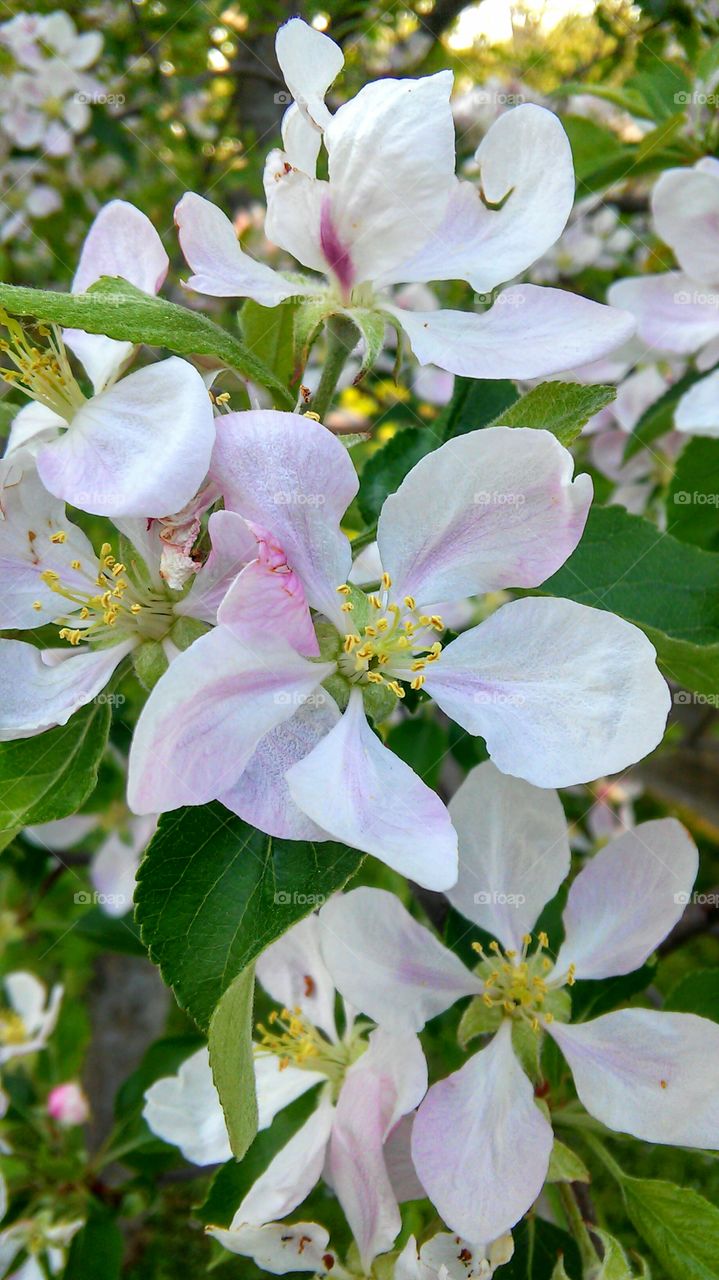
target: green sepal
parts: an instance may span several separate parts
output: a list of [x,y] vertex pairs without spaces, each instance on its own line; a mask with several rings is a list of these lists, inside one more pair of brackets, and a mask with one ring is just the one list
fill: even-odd
[[546,1181],[551,1183],[566,1182],[581,1182],[588,1183],[592,1180],[589,1172],[580,1157],[569,1147],[555,1137],[550,1159]]
[[140,645],[133,650],[133,662],[135,673],[140,683],[147,692],[151,692],[169,666],[169,662],[161,641],[149,640]]
[[195,640],[208,633],[212,628],[206,623],[191,617],[180,616],[174,624],[170,633],[170,638],[179,650],[186,650]]
[[497,1005],[491,1008],[486,1005],[481,996],[475,996],[464,1011],[460,1020],[457,1032],[458,1043],[462,1049],[466,1049],[473,1039],[484,1034],[493,1034],[499,1029],[503,1016],[501,1008]]

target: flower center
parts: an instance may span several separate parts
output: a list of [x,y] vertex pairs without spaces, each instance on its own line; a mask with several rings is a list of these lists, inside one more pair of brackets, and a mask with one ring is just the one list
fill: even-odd
[[476,972],[485,984],[481,999],[489,1009],[499,1009],[506,1016],[525,1022],[536,1032],[559,1016],[561,1021],[565,1012],[566,997],[556,998],[562,987],[574,985],[575,966],[571,966],[565,976],[548,982],[546,976],[553,966],[553,961],[543,952],[549,945],[547,935],[541,931],[537,937],[537,947],[531,956],[527,953],[532,941],[532,934],[525,934],[521,954],[513,950],[503,950],[495,940],[488,949],[494,954],[489,957],[478,942],[472,944],[473,949],[482,958]]
[[339,1087],[349,1066],[360,1057],[366,1046],[360,1030],[336,1042],[330,1041],[313,1025],[303,1019],[301,1009],[297,1007],[291,1010],[284,1008],[280,1011],[273,1010],[268,1017],[268,1025],[257,1023],[259,1038],[256,1050],[257,1054],[270,1053],[279,1058],[279,1069],[284,1070],[291,1065],[299,1068],[324,1074],[335,1089]]
[[345,598],[341,607],[355,627],[344,635],[343,650],[338,659],[340,673],[352,684],[379,684],[387,686],[399,699],[406,695],[400,681],[408,682],[413,690],[419,690],[425,682],[425,668],[438,659],[442,646],[433,636],[445,630],[441,616],[420,613],[413,597],[405,596],[400,605],[390,597],[391,579],[386,572],[382,577],[380,594],[366,595],[346,583],[336,589]]
[[[86,568],[79,559],[73,559],[68,566],[72,572],[64,582],[57,570],[47,569],[41,575],[43,582],[57,595],[69,602],[71,607],[62,614],[54,616],[52,622],[60,624],[59,637],[76,647],[85,641],[103,647],[117,643],[131,635],[137,635],[141,640],[162,639],[169,631],[173,617],[173,605],[169,597],[133,582],[124,564],[114,558],[109,542],[102,545],[99,559]],[[67,536],[62,530],[49,536],[52,543],[64,543]],[[34,601],[33,608],[40,612],[44,607],[42,601]]]
[[0,1013],[0,1044],[14,1046],[23,1045],[27,1039],[27,1031],[22,1017],[17,1013],[10,1011]]
[[0,378],[12,386],[21,389],[30,397],[69,422],[86,400],[72,372],[67,354],[59,329],[55,326],[37,325],[33,326],[38,336],[46,340],[45,346],[37,347],[30,339],[27,332],[19,322],[0,308],[0,322],[8,334],[8,339],[0,339],[0,354],[5,355],[15,368],[0,370]]

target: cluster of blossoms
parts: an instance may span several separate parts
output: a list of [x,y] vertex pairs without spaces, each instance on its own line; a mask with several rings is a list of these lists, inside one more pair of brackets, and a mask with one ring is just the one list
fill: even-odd
[[[27,838],[57,851],[104,830],[89,874],[113,915],[128,909],[139,856],[162,813],[216,801],[260,832],[283,841],[344,844],[447,899],[472,944],[463,958],[385,888],[361,887],[337,894],[260,954],[255,973],[273,1011],[256,1026],[255,1083],[261,1131],[306,1094],[307,1112],[242,1198],[230,1223],[208,1228],[219,1244],[273,1274],[302,1271],[354,1280],[486,1280],[513,1255],[512,1230],[542,1195],[559,1132],[580,1105],[545,1070],[544,1049],[554,1046],[569,1066],[580,1104],[599,1126],[655,1143],[719,1148],[719,1027],[700,1016],[633,1008],[572,1021],[572,987],[637,970],[678,921],[698,870],[698,851],[673,818],[640,823],[592,856],[572,880],[568,827],[557,791],[621,772],[661,742],[671,699],[648,636],[615,613],[540,592],[580,545],[593,498],[592,482],[551,430],[498,424],[465,431],[424,454],[386,497],[361,559],[347,533],[360,483],[351,454],[318,408],[343,324],[357,336],[356,368],[362,374],[393,341],[435,375],[536,380],[571,370],[590,380],[607,360],[622,383],[612,418],[592,423],[594,463],[644,491],[623,500],[637,510],[651,485],[646,472],[628,474],[610,436],[623,439],[678,372],[629,348],[645,293],[652,311],[639,320],[643,343],[688,355],[719,340],[717,317],[698,304],[690,339],[659,323],[657,298],[715,276],[717,161],[701,161],[691,176],[698,196],[689,213],[666,215],[667,173],[655,189],[656,224],[687,272],[621,282],[606,306],[560,289],[509,283],[551,255],[563,275],[561,236],[575,200],[571,148],[561,122],[541,105],[527,102],[500,114],[477,148],[470,178],[456,176],[450,74],[372,82],[332,114],[324,100],[344,61],[338,45],[297,18],[280,29],[276,51],[292,100],[265,170],[267,235],[300,269],[281,271],[248,255],[221,209],[189,192],[174,211],[193,295],[247,299],[270,309],[292,298],[302,354],[327,326],[326,363],[314,401],[303,382],[295,413],[267,407],[251,385],[245,410],[212,389],[218,370],[178,356],[152,360],[134,341],[1,315],[0,378],[29,401],[18,409],[0,467],[0,628],[0,741],[25,741],[64,724],[134,668],[140,713],[128,728],[127,806],[109,834],[93,812],[27,829]],[[134,206],[118,199],[101,208],[84,243],[71,292],[84,295],[107,276],[127,281],[146,312],[157,309],[170,262],[154,225]],[[146,1090],[147,1126],[198,1166],[228,1161],[233,1152],[205,1048]],[[462,733],[485,740],[487,755],[447,801],[387,743],[387,728],[407,707],[432,705]],[[6,981],[7,1010],[0,1015],[0,1064],[41,1050],[53,1031],[62,993],[18,972]],[[2,1266],[25,1254],[23,1280],[53,1271],[80,1221],[14,1220],[0,1236]],[[100,49],[51,19],[6,23],[3,37],[23,66],[61,46],[76,71],[90,65]],[[464,1000],[456,1035],[464,1064],[444,1078],[431,1079],[422,1032]],[[337,1198],[355,1243],[339,1255],[322,1223],[291,1220],[323,1178]],[[78,1086],[66,1080],[48,1097],[47,1115],[61,1127],[85,1123],[88,1105]],[[399,1243],[404,1202],[426,1197],[447,1229]],[[606,209],[594,217],[590,262],[602,267],[628,244]],[[468,312],[425,303],[427,283],[463,280],[480,296]],[[712,375],[681,400],[677,430],[710,431],[701,409],[714,387]],[[549,938],[541,915],[570,878],[560,938]]]

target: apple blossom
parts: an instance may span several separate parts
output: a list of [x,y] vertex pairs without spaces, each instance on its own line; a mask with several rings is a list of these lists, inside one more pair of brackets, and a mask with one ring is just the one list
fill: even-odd
[[[591,498],[589,477],[572,478],[572,458],[551,434],[533,429],[488,428],[453,439],[419,462],[382,508],[377,537],[383,572],[377,592],[368,595],[350,585],[351,547],[339,524],[358,487],[354,468],[343,446],[321,425],[299,415],[261,412],[223,415],[212,467],[228,506],[273,534],[286,564],[277,567],[301,583],[305,608],[281,620],[256,588],[251,565],[240,574],[217,611],[219,626],[177,659],[142,710],[131,748],[128,794],[134,812],[159,812],[216,798],[260,829],[285,838],[337,839],[368,852],[432,889],[448,888],[456,877],[456,837],[442,801],[370,730],[365,713],[384,720],[408,687],[423,689],[468,732],[482,735],[497,766],[541,785],[567,785],[618,770],[650,751],[662,735],[669,694],[656,668],[653,647],[639,630],[613,615],[561,599],[517,599],[442,648],[443,619],[423,608],[436,599],[456,600],[505,587],[534,587],[558,569],[579,541]],[[317,613],[318,648],[297,644],[296,628],[309,616],[307,604]]]
[[[699,866],[697,850],[684,828],[672,818],[646,822],[610,842],[586,864],[571,886],[563,916],[564,939],[554,962],[547,956],[548,938],[540,931],[533,952],[531,932],[544,905],[554,897],[571,864],[566,825],[557,794],[502,775],[487,761],[470,772],[449,805],[460,840],[460,875],[448,899],[465,918],[497,938],[486,951],[476,942],[479,964],[465,981],[480,981],[483,989],[466,1011],[459,1033],[463,1042],[490,1031],[494,1038],[451,1076],[431,1086],[413,1125],[411,1156],[428,1195],[450,1228],[470,1238],[493,1238],[514,1225],[538,1196],[546,1177],[553,1140],[551,1124],[537,1105],[525,1064],[538,1061],[531,1040],[548,1033],[560,1048],[572,1072],[580,1100],[588,1112],[609,1128],[652,1142],[702,1148],[719,1146],[719,1026],[693,1014],[631,1007],[571,1025],[568,992],[576,979],[602,979],[628,973],[642,965],[681,916]],[[330,901],[320,913],[323,958],[343,996],[381,1025],[418,1032],[427,1020],[450,1006],[461,992],[457,976],[458,958],[410,916],[394,894],[362,887]]]
[[50,1092],[47,1101],[47,1111],[49,1116],[58,1122],[61,1127],[67,1128],[85,1124],[90,1116],[90,1107],[86,1094],[80,1085],[74,1082],[69,1082],[55,1086]]
[[[101,515],[158,517],[177,511],[190,501],[205,478],[214,439],[214,418],[205,383],[194,366],[175,356],[122,375],[135,350],[131,343],[70,329],[62,336],[55,326],[26,327],[0,310],[0,322],[9,336],[0,343],[0,350],[12,366],[0,372],[5,381],[29,394],[32,403],[21,410],[14,421],[8,449],[32,442],[41,479],[51,493],[86,511]],[[156,294],[165,277],[169,261],[155,229],[143,213],[124,201],[113,201],[100,210],[87,236],[73,283],[74,292],[83,292],[102,276],[121,276],[148,293]],[[73,374],[66,347],[81,361],[93,385],[93,396],[86,396]]]
[[[355,1023],[348,1009],[344,1034],[337,1033],[334,1010],[335,988],[320,955],[318,920],[310,915],[262,953],[257,964],[257,977],[271,996],[285,1007],[257,1030],[256,1081],[260,1128],[266,1128],[279,1110],[320,1084],[315,1109],[286,1145],[280,1150],[244,1197],[229,1228],[209,1227],[210,1233],[232,1252],[251,1253],[259,1230],[292,1212],[307,1196],[324,1172],[345,1213],[364,1261],[390,1247],[401,1225],[391,1167],[393,1153],[406,1144],[406,1131],[400,1122],[414,1111],[427,1089],[427,1072],[423,1054],[415,1033],[368,1030],[367,1023]],[[187,1157],[208,1162],[230,1158],[220,1105],[212,1083],[207,1052],[202,1049],[184,1064],[177,1076],[156,1081],[146,1093],[144,1116],[154,1133],[179,1145]],[[407,1175],[396,1174],[397,1191],[401,1194]],[[415,1179],[409,1193],[420,1194]]]
[[[657,232],[674,252],[681,269],[622,280],[609,287],[609,301],[632,312],[637,318],[639,335],[649,346],[683,355],[695,355],[698,370],[710,370],[719,357],[719,159],[709,156],[698,161],[690,171],[685,168],[669,169],[661,175],[652,192],[652,209]],[[719,394],[719,371],[715,370],[688,390],[679,402],[674,416],[677,432],[714,436],[719,435],[719,418],[716,407]]]
[[[344,63],[342,52],[332,40],[295,17],[278,30],[277,57],[294,101],[283,119],[283,150],[269,153],[265,170],[267,237],[325,280],[290,278],[251,258],[239,245],[231,223],[219,209],[195,193],[185,194],[175,212],[182,249],[192,271],[188,287],[211,296],[249,297],[267,307],[291,297],[308,300],[314,329],[331,312],[346,312],[362,331],[371,312],[403,331],[417,359],[456,374],[488,378],[542,376],[600,357],[627,339],[635,327],[629,315],[565,291],[513,284],[484,314],[446,310],[412,313],[396,306],[386,291],[394,284],[463,278],[483,296],[522,272],[556,241],[568,218],[574,200],[574,175],[569,141],[557,117],[542,107],[526,103],[497,120],[476,151],[480,186],[455,177],[454,132],[450,102],[452,75],[448,71],[415,80],[381,79],[367,85],[331,115],[323,97]],[[327,156],[328,180],[315,177],[321,145]]]
[[[84,1224],[83,1218],[54,1221],[51,1212],[45,1208],[31,1218],[17,1219],[0,1231],[0,1266],[3,1276],[11,1280],[45,1280],[48,1275],[53,1276],[60,1275],[65,1265],[67,1249],[73,1238]],[[9,1268],[19,1260],[21,1264],[10,1273]]]
[[105,835],[90,861],[89,876],[94,889],[96,903],[105,914],[117,917],[127,914],[132,906],[136,875],[141,857],[156,829],[157,815],[149,815],[139,818],[127,813],[118,814],[118,807],[113,807],[107,816],[99,813],[79,814],[42,824],[26,827],[23,834],[27,840],[53,854],[74,849],[94,833],[105,831]]
[[7,1004],[5,1009],[0,1009],[0,1067],[18,1056],[25,1056],[44,1048],[56,1025],[63,996],[63,986],[54,985],[49,994],[44,984],[30,972],[14,971],[3,977],[4,996]]
[[257,541],[240,517],[230,512],[215,512],[208,524],[213,549],[184,596],[169,591],[160,575],[162,541],[156,522],[137,519],[117,523],[129,542],[127,563],[123,563],[105,542],[97,554],[86,535],[66,517],[64,505],[44,489],[27,447],[0,460],[0,568],[3,584],[0,626],[16,631],[30,630],[45,622],[54,624],[67,647],[39,649],[18,639],[0,639],[0,739],[27,736],[64,723],[77,710],[99,694],[124,658],[144,646],[160,646],[164,662],[178,651],[172,636],[187,644],[187,625],[211,624],[226,588],[242,566],[257,557]]

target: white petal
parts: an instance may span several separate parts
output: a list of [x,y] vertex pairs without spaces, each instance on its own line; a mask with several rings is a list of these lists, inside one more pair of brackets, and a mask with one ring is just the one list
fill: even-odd
[[256,976],[276,1003],[290,1009],[297,1007],[308,1022],[320,1028],[332,1039],[336,1038],[334,1011],[335,985],[325,964],[320,947],[320,927],[317,915],[310,915],[296,924],[279,939],[264,950],[257,963]]
[[488,292],[525,270],[552,246],[561,233],[574,204],[574,171],[569,140],[558,117],[544,108],[528,102],[503,114],[491,126],[474,156],[479,167],[478,187],[469,182],[457,182],[442,223],[422,248],[408,261],[402,264],[380,282],[466,279],[477,292]]
[[304,1200],[319,1180],[325,1160],[325,1154],[334,1116],[334,1109],[329,1099],[323,1099],[307,1121],[279,1151],[250,1189],[237,1210],[230,1229],[245,1223],[258,1226],[288,1215]]
[[219,208],[195,193],[190,192],[185,194],[176,207],[174,215],[182,251],[193,273],[187,282],[187,287],[198,293],[221,297],[251,297],[262,306],[273,307],[289,297],[304,291],[295,284],[290,283],[266,264],[256,261],[242,249],[232,224]]
[[314,178],[322,139],[321,129],[314,125],[298,104],[294,101],[284,114],[282,122],[282,138],[284,151],[291,165]]
[[643,823],[613,840],[588,861],[571,886],[564,914],[565,937],[555,967],[557,974],[565,974],[570,964],[575,965],[577,977],[595,979],[625,974],[639,968],[682,916],[698,871],[698,851],[686,829],[674,819],[666,818]]
[[469,773],[450,802],[449,809],[459,840],[459,878],[456,886],[446,894],[452,904],[464,916],[499,940],[505,948],[521,950],[523,934],[531,932],[544,905],[552,899],[570,870],[571,857],[565,815],[557,793],[532,786],[521,779],[503,774],[490,761],[480,764]]
[[309,663],[292,649],[267,642],[261,647],[244,643],[224,627],[217,627],[176,657],[153,690],[138,720],[131,747],[128,783],[128,802],[135,813],[162,812],[187,804],[202,804],[227,791],[242,771],[264,734],[292,714],[293,708],[301,702],[334,670],[330,664]]
[[[89,702],[104,689],[112,673],[133,646],[131,641],[94,651],[83,649],[41,651],[32,645],[3,638],[0,642],[0,740],[27,736],[57,725],[64,725],[77,710]],[[46,661],[45,654],[62,655],[62,661]]]
[[287,780],[292,798],[305,813],[337,840],[378,857],[394,869],[428,888],[445,889],[456,880],[456,837],[443,802],[420,779],[407,764],[385,747],[366,723],[361,693],[353,690],[347,709],[339,722],[312,752],[288,771]]
[[248,822],[271,835],[290,840],[327,840],[327,833],[308,817],[292,800],[286,778],[287,771],[299,760],[303,759],[338,722],[341,715],[335,702],[325,690],[317,688],[288,720],[279,725],[264,736],[237,782],[219,797],[223,804]]
[[542,787],[570,785],[616,772],[644,757],[661,740],[670,704],[668,689],[656,666],[654,648],[640,630],[617,616],[562,599],[523,599],[505,605],[481,624],[452,642],[429,669],[425,687],[443,710],[471,733],[485,737],[489,754],[499,769]]
[[694,384],[680,399],[675,410],[674,423],[676,430],[684,433],[714,437],[719,436],[719,369]]
[[332,119],[324,101],[325,95],[344,65],[344,56],[340,47],[332,39],[299,18],[292,18],[280,27],[277,33],[275,45],[278,62],[291,96],[307,113],[316,125],[323,127]]
[[533,1088],[512,1052],[510,1021],[505,1020],[489,1046],[473,1056],[459,1071],[431,1087],[414,1123],[412,1147],[414,1162],[428,1196],[448,1226],[466,1239],[492,1240],[511,1228],[535,1201],[545,1180],[553,1141],[552,1128],[535,1104]]
[[36,445],[42,440],[55,438],[59,429],[67,426],[64,419],[39,402],[32,401],[22,407],[14,418],[9,433],[4,454],[5,458],[30,442]]
[[263,182],[267,204],[265,223],[265,234],[270,241],[290,254],[306,267],[324,273],[328,264],[321,246],[321,210],[328,193],[328,185],[293,167],[284,151],[274,150],[267,155],[263,176]]
[[566,291],[531,285],[514,285],[502,292],[489,310],[481,314],[458,311],[410,312],[386,305],[383,309],[395,316],[408,336],[412,350],[421,364],[432,363],[453,373],[469,377],[528,379],[548,376],[600,358],[627,341],[634,330],[635,322],[628,312],[594,302]]
[[696,1015],[641,1009],[623,1009],[577,1025],[554,1023],[548,1028],[569,1063],[580,1099],[587,1110],[609,1128],[651,1142],[712,1149],[719,1147],[719,1024]]
[[416,80],[380,79],[366,86],[352,99],[341,107],[326,127],[324,139],[328,154],[330,217],[337,238],[351,255],[353,284],[376,279],[421,246],[439,224],[454,186],[454,130],[449,100],[453,74],[445,71]]
[[323,956],[337,988],[354,1007],[389,1029],[420,1031],[427,1021],[441,1013],[463,996],[480,993],[484,986],[433,933],[412,918],[395,894],[379,889],[361,887],[332,898],[321,910],[319,918]]
[[146,1092],[143,1115],[150,1129],[163,1140],[177,1146],[188,1161],[198,1165],[206,1165],[228,1161],[232,1155],[221,1105],[214,1083],[207,1048],[202,1048],[185,1061],[174,1076],[157,1079]]
[[326,1081],[326,1076],[320,1072],[306,1070],[292,1065],[285,1065],[280,1058],[273,1054],[256,1048],[254,1060],[255,1068],[255,1081],[258,1111],[258,1130],[264,1130],[269,1126],[277,1114],[316,1085]]
[[135,371],[89,401],[76,413],[69,429],[57,440],[40,447],[37,467],[44,484],[53,494],[92,514],[158,516],[179,511],[194,495],[206,476],[216,432],[211,405],[202,377],[191,364],[174,356]]
[[418,463],[382,507],[377,533],[382,565],[391,576],[397,598],[409,594],[423,604],[436,600],[451,600],[508,587],[537,586],[559,568],[575,548],[581,536],[592,497],[592,482],[585,474],[572,481],[573,458],[549,432],[529,429],[497,427],[468,433],[447,442]]
[[209,556],[194,578],[188,594],[175,606],[175,612],[214,624],[217,619],[217,611],[234,579],[247,564],[257,557],[257,540],[243,519],[234,512],[219,510],[209,516],[208,527],[211,543]]
[[685,274],[673,271],[658,275],[649,275],[620,280],[610,286],[606,297],[612,305],[626,309],[636,317],[638,337],[650,347],[683,355],[691,355],[719,335],[719,291],[700,285]]
[[651,202],[656,231],[662,240],[672,248],[681,268],[696,280],[708,284],[719,284],[719,173],[714,169],[705,170],[696,167],[688,172],[686,168],[670,169],[661,174],[653,190]]
[[283,1275],[288,1273],[309,1272],[324,1275],[331,1269],[334,1275],[339,1275],[334,1256],[328,1249],[329,1235],[326,1229],[315,1223],[300,1222],[296,1223],[270,1223],[258,1226],[241,1224],[229,1229],[211,1226],[207,1228],[207,1234],[213,1237],[225,1248],[232,1253],[251,1258],[263,1271],[273,1275]]
[[300,575],[309,604],[323,612],[344,629],[345,616],[340,610],[336,588],[345,582],[351,567],[350,543],[340,528],[341,519],[358,490],[357,474],[347,451],[324,426],[300,415],[270,411],[257,411],[226,415],[218,419],[218,433],[212,465],[228,506],[273,535],[286,553],[290,568]]

